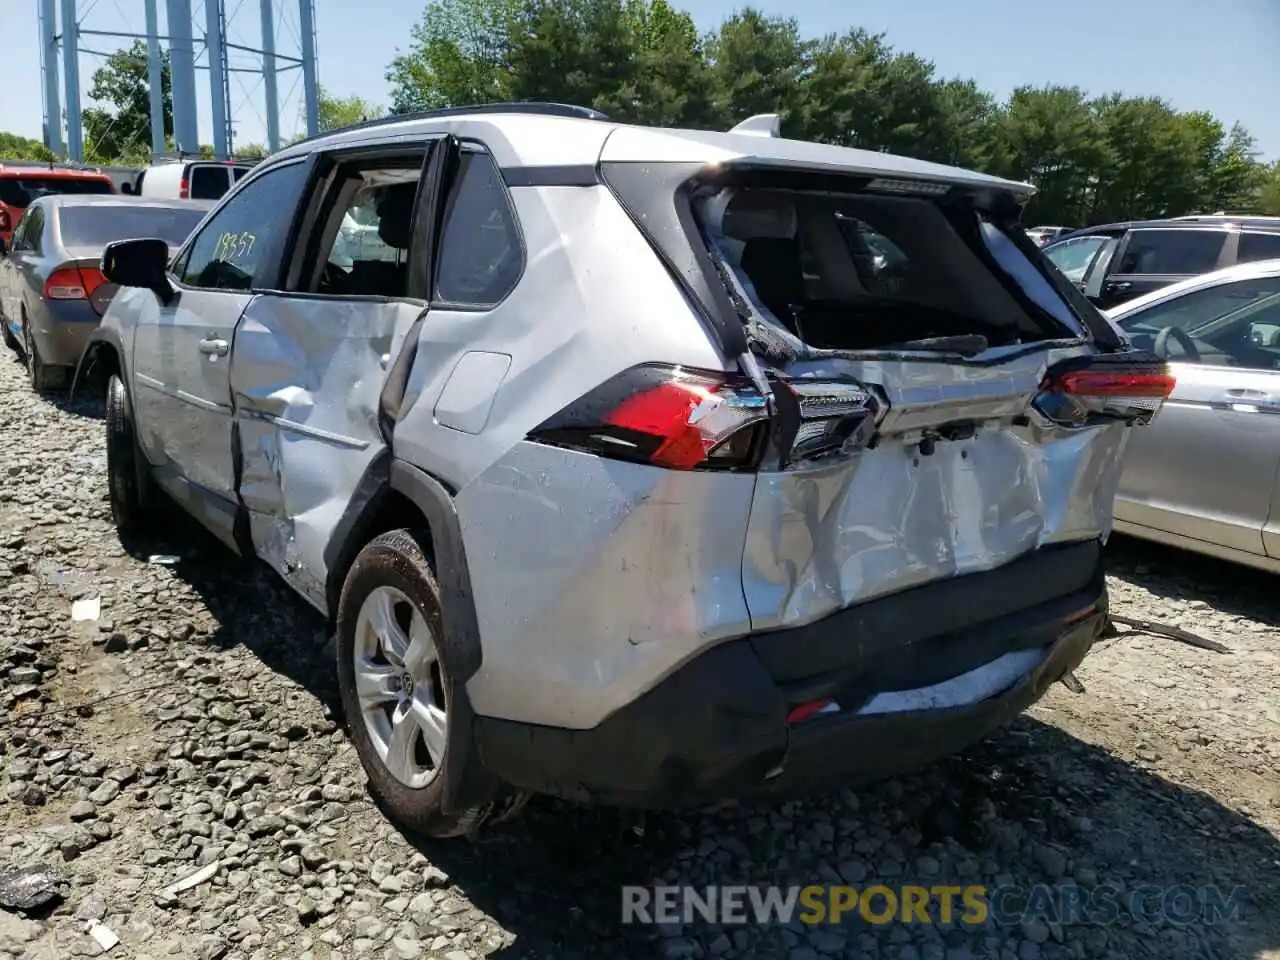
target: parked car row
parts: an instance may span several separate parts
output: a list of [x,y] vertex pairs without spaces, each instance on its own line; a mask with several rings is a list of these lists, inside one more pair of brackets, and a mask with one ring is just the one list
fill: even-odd
[[33,387],[40,391],[63,383],[78,362],[88,340],[118,288],[101,274],[102,252],[109,242],[134,237],[159,238],[172,247],[180,246],[213,204],[208,201],[142,199],[113,194],[96,196],[72,193],[40,196],[30,202],[8,241],[0,239],[0,322],[4,343],[24,355]]
[[1217,216],[1186,217],[1168,220],[1134,221],[1093,226],[1061,236],[1045,248],[1045,255],[1100,308],[1106,309],[1183,279],[1241,263],[1280,258],[1280,218]]

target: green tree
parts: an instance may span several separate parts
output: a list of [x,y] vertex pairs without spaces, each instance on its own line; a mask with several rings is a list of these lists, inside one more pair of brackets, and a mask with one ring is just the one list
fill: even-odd
[[807,114],[804,93],[804,78],[814,44],[801,38],[798,22],[794,18],[768,17],[756,8],[745,7],[723,22],[717,32],[707,39],[706,47],[711,67],[715,114],[720,123],[731,124],[756,114],[777,113],[781,115],[784,132],[793,135],[804,128]]
[[[146,44],[140,40],[109,56],[104,64],[94,72],[88,96],[97,105],[81,111],[87,156],[100,162],[147,159],[151,153],[150,98]],[[162,54],[162,104],[164,133],[167,141],[173,134],[173,110],[168,51]]]
[[40,141],[7,132],[0,131],[0,160],[26,160],[51,162],[56,159],[55,155],[49,150]]
[[1254,207],[1260,214],[1272,216],[1280,216],[1280,159],[1270,165],[1261,169],[1259,178],[1260,182],[1258,186],[1254,203]]
[[318,127],[320,132],[325,132],[376,118],[384,114],[383,108],[360,97],[354,95],[343,98],[333,96],[321,86],[318,92]]
[[386,75],[391,89],[391,113],[399,113],[508,99],[511,79],[508,57],[512,24],[521,9],[519,0],[435,0],[428,4],[420,21],[411,29],[409,49],[393,58]]

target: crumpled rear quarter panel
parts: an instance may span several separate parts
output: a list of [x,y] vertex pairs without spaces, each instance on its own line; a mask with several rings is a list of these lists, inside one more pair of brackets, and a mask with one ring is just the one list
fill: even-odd
[[1107,536],[1126,432],[1123,426],[1108,426],[1072,433],[1042,434],[1035,426],[992,429],[966,441],[938,442],[932,454],[924,457],[916,446],[890,439],[852,459],[804,472],[762,474],[752,513],[744,553],[743,582],[754,630],[806,624],[851,604],[946,577],[989,570],[1045,544]]
[[483,647],[483,664],[467,686],[474,709],[482,715],[580,729],[591,727],[706,646],[749,631],[741,578],[742,543],[755,483],[754,475],[663,470],[522,441],[457,495]]

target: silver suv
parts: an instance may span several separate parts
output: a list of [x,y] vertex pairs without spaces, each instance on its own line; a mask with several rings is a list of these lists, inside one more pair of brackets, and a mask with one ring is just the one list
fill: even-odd
[[1128,426],[1154,417],[1173,383],[1159,359],[1131,351],[1016,225],[1029,186],[889,155],[778,138],[776,117],[754,117],[727,134],[624,126],[590,110],[549,104],[504,104],[385,119],[292,146],[259,165],[218,204],[172,261],[162,240],[125,240],[106,249],[102,269],[120,287],[81,368],[105,374],[110,504],[124,540],[144,534],[159,489],[240,554],[261,558],[334,624],[342,699],[371,787],[402,825],[434,835],[458,835],[534,793],[641,808],[808,792],[892,774],[959,750],[1027,707],[1084,658],[1107,617],[1102,555]]

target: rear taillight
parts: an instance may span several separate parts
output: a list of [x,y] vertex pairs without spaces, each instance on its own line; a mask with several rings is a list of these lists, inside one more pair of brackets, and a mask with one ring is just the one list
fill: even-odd
[[746,377],[658,365],[644,365],[623,372],[539,426],[529,435],[533,441],[679,470],[744,470],[761,466],[783,468],[862,448],[873,434],[881,406],[867,389],[856,383],[801,380],[771,380],[773,414],[768,400]]
[[8,211],[2,206],[0,206],[0,231],[7,232],[10,230],[12,225]]
[[189,199],[189,181],[186,179],[181,179],[179,187],[179,195],[181,199]]
[[1099,421],[1114,420],[1145,424],[1153,420],[1177,383],[1166,364],[1158,359],[1104,361],[1098,358],[1083,358],[1061,364],[1047,373],[1035,403],[1036,410],[1056,424],[1069,426],[1086,426]]
[[91,267],[68,267],[56,270],[50,275],[44,286],[43,295],[45,300],[79,300],[92,299],[97,289],[108,281],[99,269]]
[[732,376],[647,364],[623,372],[540,425],[529,437],[534,441],[581,450],[614,459],[642,462],[673,469],[740,469],[752,466],[758,458],[769,423],[767,401],[747,380]]

